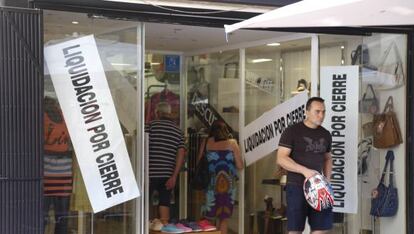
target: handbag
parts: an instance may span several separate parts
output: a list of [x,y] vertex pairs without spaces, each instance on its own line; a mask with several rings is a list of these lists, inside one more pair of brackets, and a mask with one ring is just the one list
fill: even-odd
[[370,122],[364,123],[362,126],[363,137],[369,137],[373,136],[373,123],[372,121]]
[[[377,89],[384,89],[382,90],[397,88],[403,86],[405,82],[405,79],[402,59],[400,55],[399,50],[394,40],[387,48],[384,53],[377,68],[363,67],[362,70],[362,82],[373,85]],[[395,61],[386,65],[385,62],[386,61],[390,53],[391,49],[393,49],[395,53]]]
[[[394,155],[393,151],[389,150],[386,155],[386,162],[382,174],[381,179],[378,185],[372,192],[371,206],[370,213],[372,216],[379,217],[389,217],[393,216],[397,213],[398,207],[398,193],[397,188],[394,187],[394,170],[393,165]],[[389,186],[385,185],[384,180],[388,165],[390,165],[389,178]]]
[[358,175],[365,175],[368,169],[369,159],[371,153],[372,143],[372,139],[369,137],[361,140],[358,144]]
[[403,142],[402,139],[401,132],[396,115],[396,114],[393,110],[393,99],[391,95],[387,101],[382,113],[374,115],[373,124],[374,141],[373,142],[374,147],[379,148],[389,148],[400,144]]
[[207,158],[205,154],[206,150],[206,146],[207,144],[205,143],[204,151],[202,156],[196,167],[196,169],[194,177],[192,181],[192,187],[196,190],[204,190],[207,188],[210,181],[210,175],[208,167],[208,162]]
[[[362,113],[366,113],[375,114],[377,113],[379,109],[378,100],[376,96],[375,92],[372,86],[373,85],[368,84],[362,98],[359,102],[359,112]],[[372,94],[372,97],[367,97],[367,95],[370,90]]]
[[369,63],[370,58],[369,56],[369,52],[368,48],[366,44],[359,44],[356,49],[351,52],[351,64],[354,65],[368,65]]

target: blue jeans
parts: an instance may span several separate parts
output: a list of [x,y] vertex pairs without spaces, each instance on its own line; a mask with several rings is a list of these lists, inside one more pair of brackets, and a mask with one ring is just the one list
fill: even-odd
[[333,219],[333,214],[332,209],[326,209],[319,212],[313,209],[307,202],[304,196],[303,189],[302,185],[290,184],[288,183],[286,186],[287,207],[288,229],[290,231],[303,231],[305,226],[306,217],[308,217],[308,222],[310,226],[312,231],[321,230],[328,230],[332,229]]

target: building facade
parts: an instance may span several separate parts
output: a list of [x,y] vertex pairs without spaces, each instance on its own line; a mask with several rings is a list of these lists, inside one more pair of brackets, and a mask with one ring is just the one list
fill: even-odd
[[[168,101],[172,107],[175,121],[186,134],[187,161],[173,194],[171,214],[175,219],[191,218],[199,220],[204,197],[203,193],[192,188],[191,183],[201,142],[212,120],[222,118],[232,130],[244,153],[243,137],[249,134],[245,128],[271,109],[305,90],[314,96],[319,96],[332,101],[326,94],[325,68],[359,65],[356,82],[348,85],[352,92],[358,94],[358,103],[346,107],[357,115],[354,132],[357,139],[351,139],[356,155],[346,155],[350,167],[336,167],[338,174],[354,176],[353,184],[346,184],[344,191],[356,194],[353,208],[335,214],[334,233],[412,233],[413,205],[409,198],[413,194],[411,137],[413,130],[412,85],[413,27],[302,29],[281,29],[277,31],[240,31],[229,35],[229,43],[225,42],[223,25],[237,22],[293,2],[260,1],[253,6],[247,1],[226,1],[197,5],[175,5],[104,1],[3,1],[1,29],[1,140],[0,200],[3,208],[0,223],[1,233],[148,233],[148,220],[155,216],[158,195],[148,193],[148,180],[144,125],[154,118],[154,106],[161,101]],[[78,148],[72,142],[77,137],[62,130],[53,139],[49,138],[62,120],[62,102],[53,83],[54,70],[43,62],[51,53],[42,54],[45,48],[91,35],[100,56],[95,60],[102,65],[128,154],[142,196],[94,214],[81,171]],[[257,159],[240,172],[237,184],[237,197],[229,227],[231,233],[285,233],[286,223],[284,212],[286,205],[283,177],[275,163],[275,152]],[[390,149],[394,152],[394,180],[398,193],[398,212],[391,217],[374,218],[370,215],[372,192],[379,182],[385,162],[385,156]],[[372,125],[383,110],[389,97],[393,97],[393,108],[401,133],[402,144],[384,147],[374,143]],[[264,199],[270,197],[275,210],[267,214]],[[47,144],[62,142],[57,149],[45,148]],[[388,81],[394,78],[402,82]]]

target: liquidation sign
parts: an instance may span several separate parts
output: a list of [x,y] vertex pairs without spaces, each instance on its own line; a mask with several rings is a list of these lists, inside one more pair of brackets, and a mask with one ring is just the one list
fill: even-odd
[[301,122],[305,119],[305,105],[308,99],[308,92],[302,92],[270,110],[245,127],[243,133],[243,147],[246,163],[247,166],[268,155],[277,149],[282,132],[288,127],[296,123]]
[[90,202],[95,213],[137,197],[140,195],[128,154],[118,118],[98,51],[94,37],[92,35],[45,47],[44,55],[46,62],[70,135],[71,139],[86,187]]
[[333,161],[333,169],[331,179],[331,184],[334,191],[334,211],[345,213],[357,213],[358,204],[357,179],[358,141],[358,103],[359,91],[358,66],[336,66],[332,67],[321,67],[320,96],[325,99],[326,115],[323,125],[327,130],[331,132],[332,140],[331,152]]

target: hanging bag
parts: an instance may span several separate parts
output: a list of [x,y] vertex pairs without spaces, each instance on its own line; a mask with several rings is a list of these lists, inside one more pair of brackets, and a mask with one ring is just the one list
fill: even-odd
[[390,96],[387,101],[384,108],[383,112],[379,114],[374,115],[373,125],[374,139],[373,145],[377,148],[388,148],[393,147],[402,143],[402,139],[401,132],[396,115],[394,111],[393,100],[392,96]]
[[196,169],[194,177],[192,183],[192,187],[196,190],[205,190],[207,187],[210,181],[210,175],[208,167],[208,161],[206,155],[206,151],[207,139],[204,145],[204,149],[201,157],[196,167]]
[[[403,86],[405,82],[405,79],[402,59],[397,46],[393,40],[389,45],[385,51],[381,59],[379,64],[376,69],[368,68],[362,68],[362,82],[364,83],[373,85],[377,89],[384,89],[382,90],[397,88]],[[394,50],[395,57],[395,61],[391,63],[387,64],[385,63],[392,49]]]
[[[372,192],[371,206],[370,215],[377,217],[392,217],[397,213],[398,209],[398,193],[397,188],[394,187],[394,169],[393,167],[394,155],[393,151],[389,150],[386,155],[386,162],[382,174],[381,179],[378,185]],[[387,186],[384,181],[387,170],[388,165],[390,165],[389,178],[389,185]]]
[[366,175],[368,168],[370,155],[371,155],[372,142],[372,138],[370,137],[369,137],[362,139],[358,144],[358,175],[363,176],[361,175]]
[[366,44],[361,44],[357,46],[356,49],[351,52],[351,64],[354,65],[369,65],[370,61],[369,52],[368,48]]
[[[379,108],[378,100],[376,96],[375,92],[372,86],[373,85],[368,84],[365,92],[363,95],[362,99],[359,102],[359,112],[362,113],[376,114],[378,112]],[[369,91],[371,91],[372,97],[367,97],[367,95]]]

